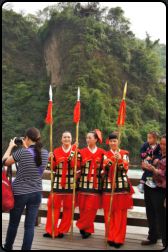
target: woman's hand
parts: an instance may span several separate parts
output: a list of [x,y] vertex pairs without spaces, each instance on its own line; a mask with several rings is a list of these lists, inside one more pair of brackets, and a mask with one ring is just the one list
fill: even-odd
[[153,166],[150,164],[146,164],[146,169],[154,173],[156,173],[157,169]]
[[78,148],[79,147],[79,143],[77,142],[75,142],[75,144],[77,147]]
[[148,156],[144,159],[147,161],[151,160],[153,159],[149,156]]
[[114,155],[114,156],[116,160],[121,159],[121,156],[119,152],[116,152]]
[[24,139],[20,139],[22,140],[22,148],[23,148],[27,149],[28,147],[26,144]]
[[8,166],[14,163],[15,163],[15,162],[12,156],[10,156],[11,151],[14,146],[16,146],[16,147],[18,146],[14,143],[16,136],[15,138],[10,140],[8,148],[3,156],[2,160],[6,158],[7,158],[6,162],[5,163],[6,166]]
[[53,157],[53,152],[49,152],[49,158]]
[[15,146],[16,148],[17,146],[15,143],[15,138],[17,137],[14,137],[14,138],[10,140],[9,145],[9,146],[11,149]]
[[143,161],[142,162],[142,169],[145,170],[146,170],[146,166],[148,164]]
[[165,209],[166,207],[166,199],[165,197],[164,204]]
[[154,159],[153,164],[156,165],[158,163],[159,159]]

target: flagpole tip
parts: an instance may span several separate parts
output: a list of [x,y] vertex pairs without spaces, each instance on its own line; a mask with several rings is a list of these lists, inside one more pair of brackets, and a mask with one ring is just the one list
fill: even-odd
[[80,87],[78,87],[77,96],[77,101],[80,101]]
[[123,97],[124,101],[125,99],[127,88],[127,83],[126,81],[124,89]]
[[49,101],[52,101],[52,88],[50,84],[49,93]]

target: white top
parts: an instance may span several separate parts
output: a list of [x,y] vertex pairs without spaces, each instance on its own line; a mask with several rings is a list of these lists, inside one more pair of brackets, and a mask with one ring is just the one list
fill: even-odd
[[93,153],[94,154],[97,150],[97,146],[95,147],[93,151],[89,148],[89,145],[88,147],[89,151]]
[[[115,153],[111,148],[110,150],[114,155],[117,151],[116,149]],[[119,151],[120,153],[120,148]]]
[[70,146],[66,151],[64,148],[62,144],[62,148],[65,153],[69,152],[70,148],[71,150],[71,144]]

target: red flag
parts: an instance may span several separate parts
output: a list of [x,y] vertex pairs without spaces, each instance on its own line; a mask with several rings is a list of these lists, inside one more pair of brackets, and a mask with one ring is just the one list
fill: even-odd
[[53,123],[53,121],[51,115],[52,108],[53,106],[52,101],[50,101],[48,107],[47,116],[45,120],[45,123],[50,123],[48,124]]
[[73,111],[74,117],[73,122],[78,123],[78,122],[80,119],[80,105],[81,107],[80,101],[77,101],[77,103],[74,109],[74,113]]
[[120,103],[120,108],[118,114],[119,112],[119,116],[117,122],[118,127],[120,125],[121,115],[122,108],[123,108],[122,121],[122,127],[125,123],[125,100],[121,100],[123,101]]

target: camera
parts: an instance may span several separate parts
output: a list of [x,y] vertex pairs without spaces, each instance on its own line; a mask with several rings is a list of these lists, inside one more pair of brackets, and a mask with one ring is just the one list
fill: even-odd
[[22,137],[16,137],[14,141],[15,144],[18,145],[22,145],[22,138],[24,141],[24,138]]

